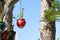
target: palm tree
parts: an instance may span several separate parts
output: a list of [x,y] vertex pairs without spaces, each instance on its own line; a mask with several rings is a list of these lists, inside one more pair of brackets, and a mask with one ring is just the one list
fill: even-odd
[[40,40],[55,40],[55,35],[56,31],[55,24],[55,20],[53,21],[49,21],[45,20],[45,15],[44,15],[46,10],[47,10],[51,7],[51,3],[55,0],[41,0],[41,20],[40,25],[41,23],[40,28]]
[[[15,35],[16,33],[13,29],[12,20],[13,16],[12,12],[13,13],[14,4],[19,0],[0,0],[0,30],[3,30],[1,31],[0,32],[0,40],[15,40]],[[1,26],[1,22],[6,23],[3,25],[5,26],[1,28],[2,24]],[[7,34],[7,38],[4,39],[4,36],[5,38]]]

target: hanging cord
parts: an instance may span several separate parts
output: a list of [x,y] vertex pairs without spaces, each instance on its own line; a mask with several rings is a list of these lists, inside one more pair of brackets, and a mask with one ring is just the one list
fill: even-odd
[[22,1],[20,0],[20,12],[17,17],[12,17],[15,19],[18,17],[21,18],[23,18],[24,13],[23,15],[23,13],[25,8],[22,8]]
[[22,4],[21,0],[20,1],[20,12],[22,12]]
[[23,11],[22,4],[21,0],[20,1],[20,17],[23,18]]

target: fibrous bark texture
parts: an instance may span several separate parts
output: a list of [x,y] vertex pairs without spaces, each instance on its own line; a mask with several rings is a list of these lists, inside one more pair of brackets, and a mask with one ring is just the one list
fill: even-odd
[[55,1],[53,0],[41,0],[41,16],[40,29],[40,40],[55,40],[55,36],[56,30],[55,25],[55,21],[50,21],[52,22],[48,21],[47,21],[43,18],[45,18],[44,13],[45,10],[48,10],[51,5],[52,1]]
[[[16,33],[13,29],[12,21],[13,17],[13,13],[12,15],[13,11],[14,5],[18,0],[0,0],[0,17],[2,18],[4,23],[5,23],[5,27],[2,31],[2,34],[5,30],[6,31],[10,33],[11,32],[13,34],[10,35],[9,33],[9,38],[6,40],[15,40],[15,33]],[[4,12],[5,9],[4,8],[5,4],[9,6],[6,6],[9,8],[8,12]],[[0,39],[0,40],[4,40],[1,38],[2,35],[0,35]],[[7,10],[7,9],[6,8],[6,10]]]

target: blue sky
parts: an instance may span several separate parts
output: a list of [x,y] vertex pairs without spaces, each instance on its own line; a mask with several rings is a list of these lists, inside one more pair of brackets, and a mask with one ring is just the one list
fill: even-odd
[[[14,31],[16,31],[16,40],[24,40],[22,39],[27,40],[38,40],[38,39],[40,36],[39,28],[40,26],[40,21],[39,23],[40,17],[40,0],[22,0],[22,7],[25,7],[24,13],[24,17],[26,20],[26,24],[24,28],[22,29],[18,28],[16,24],[16,22],[18,18],[14,19],[13,20],[14,27]],[[16,3],[14,8],[13,15],[14,16],[16,17],[16,15],[17,17],[20,12],[20,1]]]
[[[14,19],[13,20],[14,27],[14,31],[16,31],[16,39],[14,40],[38,40],[38,39],[40,36],[39,28],[40,26],[40,21],[39,23],[40,17],[40,13],[41,15],[40,10],[41,9],[40,2],[42,1],[38,0],[22,0],[22,7],[25,7],[24,13],[24,17],[26,20],[26,24],[24,28],[22,29],[18,28],[16,24],[16,22],[18,18]],[[16,15],[17,17],[20,12],[20,1],[16,3],[14,8],[13,15],[14,16],[16,17]],[[60,30],[59,32],[60,28],[59,25],[60,27],[60,22],[56,21],[56,39],[59,35],[60,37]]]

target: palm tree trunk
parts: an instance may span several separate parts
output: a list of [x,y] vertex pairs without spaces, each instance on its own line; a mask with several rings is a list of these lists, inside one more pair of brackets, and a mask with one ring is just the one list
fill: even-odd
[[[14,4],[19,0],[0,0],[0,15],[3,14],[3,13],[5,14],[1,16],[3,19],[5,23],[5,29],[4,27],[3,31],[6,31],[10,33],[11,32],[13,34],[10,35],[9,33],[9,38],[6,40],[15,40],[15,35],[16,33],[13,29],[12,20],[13,16],[12,12],[13,13]],[[4,13],[4,11],[4,7],[5,3],[9,4],[8,8],[9,6],[9,8],[8,12]],[[2,36],[1,34],[0,39],[3,40],[1,37]],[[7,10],[7,9],[6,8],[6,10]],[[3,33],[3,32],[2,31],[2,33]]]
[[45,19],[44,15],[44,11],[49,9],[50,5],[51,7],[51,2],[55,0],[41,0],[41,20],[40,25],[41,23],[40,28],[40,40],[55,40],[55,36],[56,30],[55,25],[55,21],[50,21],[52,22],[46,21],[45,21],[44,17]]

